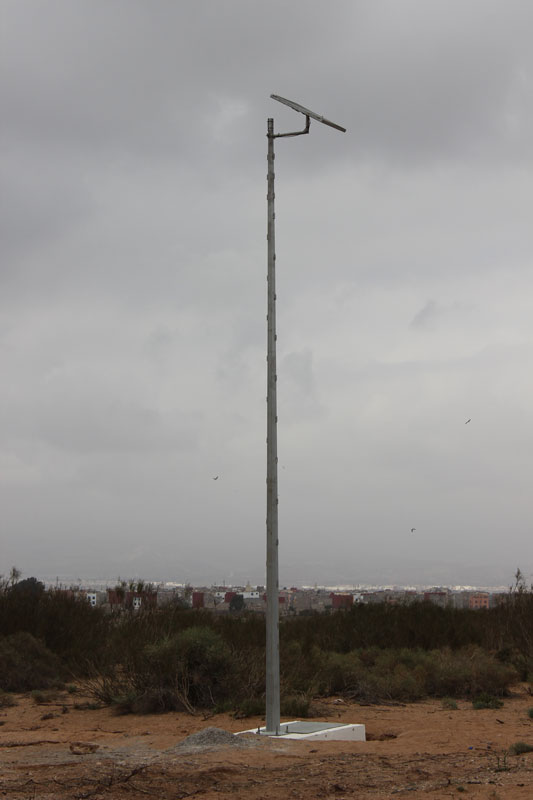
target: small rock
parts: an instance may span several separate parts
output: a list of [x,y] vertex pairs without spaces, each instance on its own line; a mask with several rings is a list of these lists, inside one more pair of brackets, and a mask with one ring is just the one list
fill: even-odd
[[72,742],[69,747],[70,751],[74,754],[89,754],[95,752],[99,749],[99,745],[93,743],[79,742]]

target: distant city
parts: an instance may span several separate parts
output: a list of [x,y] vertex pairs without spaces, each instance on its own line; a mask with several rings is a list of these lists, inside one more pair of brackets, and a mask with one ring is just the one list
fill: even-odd
[[[138,579],[109,581],[101,579],[90,579],[71,581],[61,581],[58,579],[43,581],[49,589],[57,588],[86,598],[90,605],[103,607],[108,611],[133,610],[166,606],[173,604],[184,608],[205,609],[215,613],[251,612],[264,613],[266,609],[266,590],[264,585],[228,585],[194,586],[188,583],[166,582],[148,582]],[[425,601],[444,607],[478,610],[498,606],[509,591],[509,586],[486,587],[460,586],[360,586],[315,586],[285,586],[279,589],[279,607],[281,616],[328,612],[349,609],[356,605],[382,603],[394,605]]]
[[[308,553],[282,555],[280,559],[279,586],[322,587],[342,590],[403,589],[427,590],[436,587],[479,589],[485,591],[505,591],[513,583],[516,569],[520,568],[528,584],[533,582],[533,568],[526,553],[518,552],[515,556],[496,563],[482,557],[475,562],[459,559],[453,554],[446,560],[399,554],[393,558],[385,553],[381,559],[364,555],[341,559],[334,548],[319,561]],[[178,554],[167,553],[166,564],[162,553],[154,553],[147,549],[127,559],[107,554],[104,567],[98,554],[88,554],[85,562],[76,567],[56,559],[37,565],[20,564],[23,576],[33,575],[47,584],[78,585],[101,587],[111,586],[123,577],[127,580],[143,578],[155,584],[189,584],[195,586],[210,586],[241,587],[265,583],[265,568],[261,550],[256,558],[251,559],[233,558],[230,553],[218,557],[212,562],[197,558],[180,559]]]

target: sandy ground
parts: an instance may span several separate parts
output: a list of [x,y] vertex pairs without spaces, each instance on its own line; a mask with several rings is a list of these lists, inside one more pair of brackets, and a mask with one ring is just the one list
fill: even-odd
[[62,693],[53,703],[37,704],[30,696],[16,696],[16,706],[0,709],[0,796],[10,800],[135,799],[179,800],[188,798],[260,800],[270,798],[358,798],[447,798],[460,796],[498,800],[533,798],[533,753],[516,756],[508,754],[509,747],[519,740],[533,745],[533,721],[527,716],[533,700],[526,686],[519,686],[499,710],[473,710],[470,702],[458,702],[458,710],[444,710],[439,700],[403,706],[356,706],[329,699],[318,706],[315,720],[365,723],[368,742],[303,742],[255,737],[218,737],[226,740],[219,744],[195,744],[186,738],[210,727],[234,733],[263,723],[258,717],[239,721],[227,715],[193,716],[177,713],[143,716],[117,716],[109,709],[74,708],[88,698]]

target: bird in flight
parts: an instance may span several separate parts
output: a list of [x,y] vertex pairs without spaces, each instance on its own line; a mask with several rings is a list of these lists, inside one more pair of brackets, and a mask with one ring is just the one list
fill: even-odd
[[471,418],[470,418],[464,423],[467,424],[471,422]]
[[214,477],[213,478],[214,481],[218,480],[219,475],[218,477],[218,475]]
[[414,527],[410,529],[410,530],[412,534],[415,530],[416,532],[416,527],[415,529]]

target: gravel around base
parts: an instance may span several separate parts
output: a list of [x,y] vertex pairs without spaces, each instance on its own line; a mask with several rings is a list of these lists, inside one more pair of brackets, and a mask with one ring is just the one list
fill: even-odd
[[238,736],[220,728],[212,727],[208,727],[187,737],[177,745],[175,749],[182,750],[204,750],[209,748],[226,747],[234,747],[241,748],[250,746],[250,741],[245,738]]

